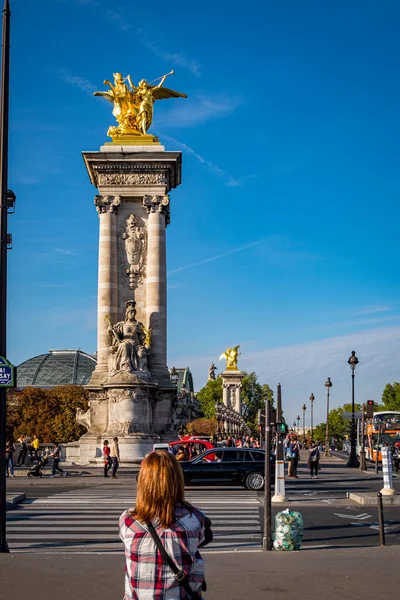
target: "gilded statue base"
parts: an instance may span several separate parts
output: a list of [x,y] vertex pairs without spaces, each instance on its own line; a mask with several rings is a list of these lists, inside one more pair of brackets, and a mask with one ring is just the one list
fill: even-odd
[[[105,142],[104,146],[111,145],[127,146],[131,145],[134,146],[157,145],[161,145],[158,137],[149,134],[133,133],[128,133],[118,134],[110,133],[110,129],[107,134],[112,138],[112,142]],[[115,128],[109,128],[112,129],[117,129]]]

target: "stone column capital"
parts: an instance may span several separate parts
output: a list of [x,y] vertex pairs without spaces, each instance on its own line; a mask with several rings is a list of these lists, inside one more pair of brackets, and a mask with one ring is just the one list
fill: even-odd
[[116,213],[121,203],[121,196],[116,196],[106,195],[104,196],[96,195],[94,199],[94,203],[96,207],[97,212],[100,214],[109,212],[112,213]]
[[165,215],[165,223],[167,226],[170,222],[170,202],[168,194],[163,196],[159,195],[149,196],[151,195],[145,195],[143,198],[143,205],[147,210],[148,213],[160,213]]

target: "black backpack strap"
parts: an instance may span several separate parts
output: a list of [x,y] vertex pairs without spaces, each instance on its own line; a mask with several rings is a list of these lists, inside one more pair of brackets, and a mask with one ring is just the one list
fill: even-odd
[[195,592],[193,591],[189,584],[186,574],[181,570],[178,567],[174,561],[171,557],[166,551],[155,529],[151,523],[147,523],[148,530],[154,541],[163,558],[164,562],[170,567],[179,583],[185,590],[189,598],[196,600],[200,596]]

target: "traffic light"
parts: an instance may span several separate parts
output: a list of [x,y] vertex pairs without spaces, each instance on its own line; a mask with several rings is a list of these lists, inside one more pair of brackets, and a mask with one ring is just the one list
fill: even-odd
[[276,431],[278,434],[287,434],[288,432],[288,427],[286,423],[275,423]]
[[[262,431],[265,427],[265,408],[263,409],[259,409],[257,415],[257,423],[259,427]],[[273,406],[270,409],[270,425],[274,425],[276,420],[276,410]]]
[[366,410],[366,416],[367,418],[371,418],[373,417],[374,407],[374,402],[373,400],[369,400],[367,401]]

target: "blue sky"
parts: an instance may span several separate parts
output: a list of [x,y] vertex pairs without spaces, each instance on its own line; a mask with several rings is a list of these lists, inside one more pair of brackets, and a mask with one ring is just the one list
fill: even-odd
[[81,348],[92,353],[96,348],[96,298],[98,219],[93,204],[95,189],[91,186],[81,156],[81,150],[99,150],[113,121],[109,106],[91,94],[115,71],[151,80],[175,68],[170,86],[188,94],[188,99],[157,103],[152,130],[169,150],[183,151],[183,183],[171,193],[171,223],[168,228],[169,366],[192,368],[196,389],[205,384],[209,363],[217,360],[225,347],[241,344],[240,367],[258,372],[261,382],[282,383],[286,418],[291,422],[314,392],[316,421],[324,419],[325,379],[331,375],[333,407],[350,399],[350,370],[346,362],[353,348],[361,361],[357,370],[357,400],[379,399],[385,383],[400,379],[399,220],[399,155],[400,121],[399,46],[400,4],[389,0],[301,0],[192,3],[186,1],[139,3],[128,0],[13,0],[12,9],[10,164],[9,185],[17,195],[17,211],[8,224],[13,236],[13,249],[9,256],[9,358],[16,363],[52,348]]

